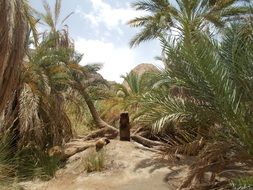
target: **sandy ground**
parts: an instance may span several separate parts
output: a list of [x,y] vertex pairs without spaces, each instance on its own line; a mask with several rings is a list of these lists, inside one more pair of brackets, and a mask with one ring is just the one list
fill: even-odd
[[181,164],[174,164],[167,160],[163,159],[158,155],[151,151],[138,148],[134,142],[125,142],[114,140],[106,146],[107,164],[107,169],[101,172],[95,172],[89,173],[85,172],[82,162],[82,158],[89,150],[84,151],[75,155],[70,158],[66,167],[58,171],[55,178],[47,182],[42,182],[38,181],[28,182],[22,184],[26,190],[172,190],[177,189],[180,184],[187,173],[188,169],[187,165]]

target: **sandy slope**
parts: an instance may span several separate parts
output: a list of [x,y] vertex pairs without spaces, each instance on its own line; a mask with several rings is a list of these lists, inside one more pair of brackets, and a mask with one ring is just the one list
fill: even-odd
[[82,165],[81,159],[89,150],[77,154],[69,159],[67,167],[58,171],[56,177],[48,182],[42,182],[36,181],[23,183],[25,189],[30,190],[104,190],[170,190],[177,189],[187,172],[187,166],[185,165],[175,166],[167,160],[161,159],[158,155],[151,151],[138,148],[133,142],[123,142],[114,140],[106,146],[107,160],[107,169],[102,172],[95,172],[87,174]]

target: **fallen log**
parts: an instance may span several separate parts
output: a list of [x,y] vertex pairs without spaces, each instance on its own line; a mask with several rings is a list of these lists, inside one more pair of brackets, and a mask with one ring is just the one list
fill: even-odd
[[[119,133],[119,129],[106,123],[105,123],[104,127],[98,130],[93,132],[82,139],[83,140],[90,140],[98,137],[102,137],[105,136],[106,133],[115,133],[117,135]],[[160,146],[160,147],[164,145],[164,143],[156,141],[151,140],[143,137],[139,135],[133,134],[135,135],[131,135],[131,139],[136,142],[143,145],[143,146],[151,148],[155,146]]]
[[164,144],[164,143],[156,141],[151,140],[138,135],[133,135],[132,134],[131,139],[137,142],[138,143],[142,144],[144,146],[151,148],[155,146],[163,146]]
[[61,159],[61,160],[65,161],[66,160],[72,156],[89,148],[94,147],[95,147],[95,143],[90,143],[88,144],[83,146],[75,147],[66,148],[63,152]]
[[136,142],[135,143],[136,148],[147,151],[155,152],[156,153],[160,153],[161,155],[162,151],[161,150],[154,148],[149,148],[145,146],[143,146],[143,145]]
[[107,134],[111,134],[111,137],[109,136],[108,138],[113,138],[114,135],[116,139],[118,132],[116,129],[115,127],[115,129],[113,128],[103,127],[105,128],[99,129],[82,138],[82,140],[89,140],[100,137],[104,137],[106,133]]
[[[140,148],[155,152],[160,152],[159,148],[164,145],[164,143],[147,139],[138,135],[132,135],[131,138],[134,141],[139,144],[143,145],[143,147],[140,147]],[[94,147],[95,147],[95,142],[91,142],[83,145],[79,145],[75,147],[68,147],[68,144],[64,149],[61,158],[62,161],[65,161],[72,156],[89,148]],[[108,128],[104,128],[103,130],[101,129],[98,130],[89,135],[82,139],[83,140],[95,138],[99,137],[96,135],[100,134],[104,134],[103,133],[108,130]],[[110,127],[109,131],[111,131],[112,130]],[[118,130],[113,130],[115,132],[115,131],[118,132]]]
[[[118,129],[113,127],[109,128],[106,127],[95,131],[83,138],[81,139],[84,140],[90,140],[96,138],[105,136],[106,133],[113,133],[113,132],[118,134],[119,130]],[[143,137],[139,135],[131,135],[131,139],[142,145],[150,148],[154,146],[161,146],[165,144],[157,141],[154,141]]]
[[[108,132],[114,132],[118,134],[119,132],[120,131],[116,128],[112,126],[109,127],[111,128],[105,127],[103,128],[93,132],[82,139],[83,140],[90,140],[98,137],[102,137]],[[160,142],[151,140],[143,137],[139,135],[131,135],[131,139],[136,142],[142,144],[142,145],[150,148],[154,146],[162,146],[165,144]]]

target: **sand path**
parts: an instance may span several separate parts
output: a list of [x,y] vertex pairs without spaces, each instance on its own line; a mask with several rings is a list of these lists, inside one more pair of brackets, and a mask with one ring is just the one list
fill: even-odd
[[175,166],[167,160],[161,159],[159,155],[151,151],[138,148],[134,142],[124,142],[116,140],[112,140],[110,144],[107,145],[106,150],[106,154],[107,170],[100,172],[95,172],[89,173],[85,172],[82,162],[82,158],[87,154],[87,150],[77,154],[70,158],[66,167],[58,171],[55,178],[47,182],[42,182],[38,181],[28,182],[22,184],[26,190],[169,190],[175,190],[182,182],[182,178],[187,174],[187,165],[177,165]]

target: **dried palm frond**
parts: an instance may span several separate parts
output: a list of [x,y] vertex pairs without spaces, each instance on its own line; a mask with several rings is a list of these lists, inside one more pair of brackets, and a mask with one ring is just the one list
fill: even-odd
[[[180,136],[180,134],[175,135],[174,138],[174,139],[170,137],[165,138],[161,138],[166,141],[167,141],[167,145],[161,148],[162,151],[163,149],[164,154],[169,155],[175,155],[179,154],[187,156],[195,156],[199,154],[199,152],[201,152],[205,145],[206,141],[203,137],[198,137],[201,139],[195,140],[197,138],[195,137],[182,138],[182,132]],[[187,133],[186,131],[185,134]]]
[[19,133],[21,137],[20,144],[24,145],[28,143],[34,141],[38,143],[36,144],[42,144],[43,130],[43,124],[40,118],[39,117],[39,105],[40,101],[39,96],[33,93],[30,87],[26,84],[24,84],[23,88],[19,97],[19,116],[20,126]]
[[13,95],[14,91],[18,88],[20,73],[21,65],[23,60],[25,49],[26,38],[27,28],[27,23],[25,17],[25,11],[23,6],[24,0],[0,0],[0,24],[1,22],[0,29],[1,36],[0,45],[0,100],[1,98],[0,105],[0,113],[1,113]]
[[[60,30],[56,30],[56,21],[52,16],[49,5],[44,1],[44,7],[47,13],[45,17],[49,23],[52,30],[49,32],[43,35],[36,45],[36,49],[32,51],[28,51],[29,56],[22,68],[22,76],[20,82],[20,88],[16,91],[15,95],[16,96],[9,101],[9,106],[5,113],[5,118],[4,125],[0,130],[10,130],[16,134],[15,139],[15,143],[20,148],[27,146],[31,143],[42,149],[46,148],[48,146],[59,145],[69,140],[72,136],[71,124],[66,113],[65,106],[64,92],[69,88],[70,82],[70,68],[65,65],[74,61],[75,57],[72,40],[69,37],[67,29]],[[56,10],[55,19],[59,18],[60,1],[57,0],[55,10]],[[27,14],[29,7],[26,1],[23,7],[20,8],[21,12],[24,8]],[[18,5],[24,1],[18,1]],[[18,49],[23,49],[26,47],[20,48]]]
[[[200,185],[208,187],[211,189],[216,186],[215,183],[219,178],[224,177],[227,179],[227,183],[222,183],[219,185],[227,185],[229,179],[233,178],[234,175],[246,174],[248,169],[245,169],[245,165],[252,169],[253,163],[253,156],[249,154],[245,151],[239,146],[233,142],[229,141],[228,142],[220,141],[209,143],[201,150],[195,163],[191,165],[191,169],[187,177],[184,181],[180,188],[181,189],[185,188],[194,189]],[[243,164],[237,164],[241,162]],[[225,174],[231,174],[229,175],[223,175]]]

